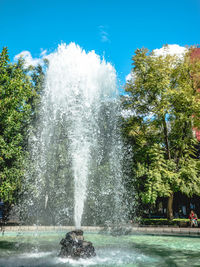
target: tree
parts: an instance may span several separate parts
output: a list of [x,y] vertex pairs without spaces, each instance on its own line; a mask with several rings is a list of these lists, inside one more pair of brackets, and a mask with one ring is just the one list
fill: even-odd
[[25,165],[27,130],[30,123],[33,112],[33,105],[32,107],[33,99],[38,95],[32,83],[23,66],[23,60],[21,59],[16,63],[13,64],[9,63],[8,49],[4,47],[0,55],[0,199],[2,199],[5,207],[4,218],[6,220],[8,216],[11,205],[17,202],[21,186],[22,179],[24,175]]
[[154,203],[158,197],[168,197],[168,202],[167,215],[170,220],[173,216],[173,193],[180,191],[189,196],[195,194],[200,195],[200,163],[195,154],[195,147],[196,141],[192,133],[192,128],[200,126],[200,111],[199,92],[192,77],[196,71],[200,69],[199,61],[194,64],[190,64],[190,52],[185,55],[184,59],[169,55],[157,57],[146,49],[137,49],[133,58],[132,80],[127,83],[125,89],[129,96],[123,97],[123,104],[125,109],[131,111],[131,115],[124,118],[124,133],[131,143],[133,148],[133,166],[134,184],[138,191],[141,198],[144,203]]

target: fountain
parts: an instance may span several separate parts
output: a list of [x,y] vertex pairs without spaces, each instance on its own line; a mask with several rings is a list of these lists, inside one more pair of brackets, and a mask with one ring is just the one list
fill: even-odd
[[31,157],[29,169],[27,173],[27,184],[25,202],[23,209],[26,213],[29,223],[35,223],[45,225],[74,225],[78,230],[82,225],[101,225],[117,223],[124,220],[124,208],[122,198],[123,192],[121,162],[123,156],[119,131],[117,126],[120,112],[116,82],[116,73],[114,67],[100,58],[94,51],[87,53],[76,44],[72,43],[68,45],[62,43],[56,51],[48,56],[49,66],[46,75],[46,80],[39,113],[36,125],[30,132],[29,140]]
[[[112,225],[121,224],[126,218],[126,211],[123,200],[124,191],[122,180],[122,144],[118,130],[118,118],[121,113],[117,99],[116,76],[115,70],[112,65],[99,58],[94,51],[87,53],[74,43],[69,45],[61,44],[56,51],[48,56],[49,62],[49,67],[46,74],[46,80],[40,108],[37,114],[37,119],[29,134],[30,160],[24,190],[24,200],[20,207],[21,215],[24,223],[28,225],[29,231],[20,232],[6,231],[0,238],[0,267],[43,266],[107,266],[152,266],[187,266],[192,263],[196,266],[200,266],[199,252],[200,248],[199,238],[179,236],[167,236],[135,234],[123,235],[111,235],[106,232],[97,233],[85,231],[85,238],[91,242],[84,241],[82,230],[77,230],[84,225]],[[63,240],[67,225],[75,225],[76,229],[66,234]],[[42,231],[44,226],[52,225],[51,230]],[[61,243],[60,253],[57,245]]]
[[[72,42],[70,45],[61,44],[56,51],[48,56],[49,64],[37,122],[35,127],[30,132],[30,151],[31,155],[30,166],[27,173],[27,194],[23,211],[25,211],[30,223],[42,224],[65,225],[74,224],[76,229],[81,228],[82,218],[84,224],[95,225],[116,224],[124,219],[122,200],[123,190],[121,164],[122,156],[120,135],[117,126],[120,111],[118,103],[118,94],[116,84],[116,72],[112,65],[102,60],[92,51],[87,53]],[[66,234],[65,238],[61,240],[61,249],[60,256],[74,258],[95,256],[94,248],[90,242],[83,241],[83,234],[80,229]]]

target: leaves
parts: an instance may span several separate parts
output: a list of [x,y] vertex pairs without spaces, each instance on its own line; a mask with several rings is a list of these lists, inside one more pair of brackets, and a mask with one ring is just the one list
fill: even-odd
[[171,195],[171,193],[180,191],[189,196],[196,194],[200,195],[200,175],[199,162],[195,148],[197,144],[192,132],[194,126],[200,128],[200,103],[199,99],[200,95],[197,85],[198,85],[196,73],[200,73],[200,67],[199,62],[191,63],[190,56],[190,50],[183,60],[171,55],[157,57],[146,49],[137,49],[133,58],[132,80],[127,83],[125,89],[129,96],[122,97],[122,105],[128,112],[129,116],[124,118],[123,130],[124,136],[132,146],[133,156],[133,174],[134,186],[138,191],[141,198],[145,203],[154,203],[158,197],[166,197]]
[[30,123],[31,116],[34,112],[33,107],[31,103],[36,95],[36,91],[34,85],[24,69],[22,60],[13,64],[9,63],[8,49],[4,47],[0,55],[0,198],[6,203],[15,203],[18,197],[18,193],[20,190],[25,168],[24,164],[25,150],[27,139],[27,129]]

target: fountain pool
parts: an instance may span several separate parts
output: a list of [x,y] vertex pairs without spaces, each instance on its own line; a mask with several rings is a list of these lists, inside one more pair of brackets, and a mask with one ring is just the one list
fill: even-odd
[[0,237],[0,267],[29,267],[62,266],[116,266],[120,267],[137,266],[152,266],[150,267],[159,266],[165,267],[166,266],[179,266],[183,267],[188,265],[193,266],[200,266],[200,260],[199,256],[200,246],[199,238],[176,236],[133,235],[112,236],[107,234],[85,233],[85,238],[93,243],[96,250],[97,256],[93,258],[76,260],[59,258],[58,255],[60,248],[59,243],[65,232],[50,232],[26,233],[6,232],[4,236]]

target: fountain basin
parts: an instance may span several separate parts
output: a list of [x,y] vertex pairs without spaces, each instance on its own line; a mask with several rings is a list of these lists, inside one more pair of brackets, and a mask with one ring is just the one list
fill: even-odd
[[189,266],[200,266],[199,252],[200,248],[199,237],[169,236],[147,235],[139,234],[135,235],[131,234],[129,235],[113,236],[109,234],[87,233],[85,231],[85,238],[93,243],[96,251],[96,257],[88,259],[83,259],[75,260],[58,257],[60,247],[59,246],[60,240],[66,232],[61,231],[43,232],[5,232],[4,236],[0,236],[0,267],[38,266],[95,266],[117,266],[121,267],[128,266],[152,266]]

